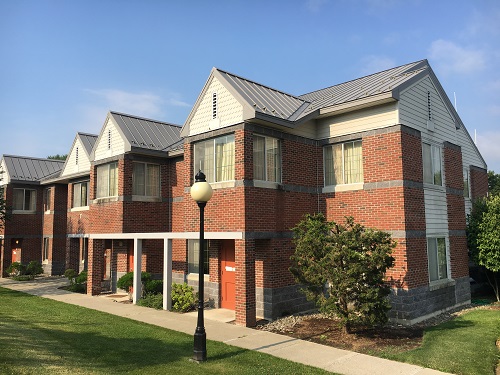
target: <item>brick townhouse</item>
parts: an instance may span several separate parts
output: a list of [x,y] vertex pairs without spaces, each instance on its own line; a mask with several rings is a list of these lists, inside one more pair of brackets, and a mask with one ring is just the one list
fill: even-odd
[[[149,271],[166,281],[165,296],[171,281],[197,284],[199,211],[189,192],[196,172],[201,168],[215,191],[205,210],[206,262],[204,266],[206,295],[215,307],[234,309],[237,324],[254,325],[257,317],[270,319],[309,308],[288,270],[293,249],[291,228],[307,213],[322,212],[331,220],[342,220],[348,214],[365,225],[390,232],[398,244],[395,253],[396,263],[386,276],[393,289],[391,318],[402,323],[411,324],[444,310],[468,303],[470,296],[465,228],[465,218],[474,198],[485,195],[487,190],[486,165],[426,59],[299,96],[294,96],[218,69],[213,69],[182,129],[172,125],[110,112],[89,156],[89,190],[87,242],[88,293],[96,294],[107,288],[113,289],[118,276],[131,269]],[[162,144],[159,129],[176,135]],[[68,183],[67,205],[72,199],[72,186]],[[81,233],[66,233],[70,243]]]

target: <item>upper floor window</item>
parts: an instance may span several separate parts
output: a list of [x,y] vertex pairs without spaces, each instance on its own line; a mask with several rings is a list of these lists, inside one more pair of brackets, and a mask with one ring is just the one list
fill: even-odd
[[463,193],[464,197],[469,198],[470,198],[470,189],[469,176],[469,172],[467,168],[464,168],[463,170],[463,174],[464,186]]
[[36,190],[17,188],[13,188],[13,209],[21,211],[35,211],[36,207]]
[[53,209],[51,192],[51,188],[46,188],[44,191],[44,209],[45,211],[49,211]]
[[254,175],[254,179],[259,180],[275,182],[281,182],[281,155],[280,142],[278,139],[254,135],[253,138],[253,155]]
[[[192,273],[199,274],[199,240],[188,240],[188,273]],[[204,274],[209,274],[209,244],[208,240],[204,240]]]
[[352,141],[332,145],[324,148],[324,170],[325,186],[344,184],[363,183],[363,179],[362,140]]
[[132,178],[133,182],[133,195],[148,196],[158,197],[160,194],[160,169],[159,165],[139,162],[133,162],[133,174]]
[[97,166],[97,188],[96,197],[98,198],[116,196],[118,195],[118,178],[117,174],[118,170],[116,161],[111,163]]
[[83,207],[88,206],[89,194],[88,185],[89,187],[89,181],[83,181],[85,182],[81,182],[73,184],[73,207]]
[[446,242],[445,238],[428,238],[427,241],[428,258],[429,278],[430,282],[448,278],[448,272],[447,257]]
[[441,150],[438,146],[425,143],[422,144],[423,154],[423,171],[424,175],[423,178],[424,183],[427,183],[442,186],[442,171]]
[[201,169],[205,175],[208,182],[217,182],[234,180],[234,160],[235,156],[234,143],[234,134],[225,136],[197,143],[194,146],[194,176]]

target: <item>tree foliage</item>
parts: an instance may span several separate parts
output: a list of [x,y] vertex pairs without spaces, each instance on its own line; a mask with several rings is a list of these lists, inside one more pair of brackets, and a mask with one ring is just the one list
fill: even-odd
[[488,171],[488,191],[490,195],[500,195],[500,174],[497,174],[493,171]]
[[55,155],[51,155],[47,156],[47,159],[58,160],[60,160],[65,161],[68,155],[69,154],[62,154],[64,155],[57,154]]
[[477,264],[485,268],[489,283],[494,289],[497,301],[500,301],[500,194],[489,198],[479,199],[474,202],[471,213],[467,218],[467,237],[468,245],[471,257]]
[[298,282],[305,286],[303,290],[309,300],[314,301],[322,312],[328,315],[338,317],[346,332],[350,332],[351,328],[356,325],[371,326],[387,323],[387,313],[391,307],[387,297],[391,290],[385,282],[385,271],[394,265],[394,258],[390,255],[396,244],[388,233],[367,228],[354,222],[353,217],[347,217],[344,225],[327,221],[323,214],[306,215],[293,230],[296,249],[291,258],[292,264],[290,270]]
[[4,171],[0,167],[0,228],[2,228],[5,226],[5,222],[7,219],[7,210],[5,196],[5,192],[4,185],[2,185]]

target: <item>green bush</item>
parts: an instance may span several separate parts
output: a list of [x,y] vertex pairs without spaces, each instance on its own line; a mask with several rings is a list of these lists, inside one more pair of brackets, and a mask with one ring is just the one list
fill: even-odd
[[163,280],[149,280],[144,283],[144,294],[158,294],[163,293]]
[[[117,283],[117,287],[124,290],[129,293],[131,288],[133,287],[133,272],[129,272],[124,275],[118,279]],[[142,272],[141,275],[141,281],[144,285],[145,284],[151,280],[151,274],[147,272]]]
[[70,285],[74,285],[76,276],[77,276],[77,272],[73,269],[66,269],[64,276],[70,281]]
[[6,270],[7,273],[11,276],[17,276],[24,275],[26,271],[26,266],[23,264],[19,262],[13,262]]
[[35,261],[30,261],[26,268],[26,274],[29,275],[34,276],[38,275],[43,274],[44,271],[42,266],[39,262]]
[[75,279],[75,283],[78,284],[83,284],[87,282],[87,278],[88,276],[87,271],[82,271]]
[[160,294],[147,294],[136,303],[140,306],[152,308],[160,310],[163,309],[163,294],[159,293]]
[[28,281],[33,279],[34,278],[30,275],[21,275],[17,276],[14,276],[13,279],[17,281]]
[[181,284],[173,283],[172,286],[171,296],[172,300],[172,310],[179,312],[186,312],[191,310],[195,308],[197,298],[197,294],[195,294],[193,288],[186,283]]

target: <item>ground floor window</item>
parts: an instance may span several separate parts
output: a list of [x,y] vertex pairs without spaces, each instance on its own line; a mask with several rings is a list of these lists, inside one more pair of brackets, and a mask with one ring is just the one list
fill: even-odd
[[[194,273],[199,274],[199,248],[200,250],[199,244],[199,240],[188,240],[188,273]],[[209,274],[209,252],[208,247],[209,243],[207,239],[204,242],[204,274]]]
[[437,281],[443,279],[447,279],[448,277],[447,250],[445,238],[427,238],[428,259],[429,275],[430,282]]
[[47,237],[46,236],[43,240],[43,252],[42,259],[44,260],[48,260],[49,256],[49,238]]

